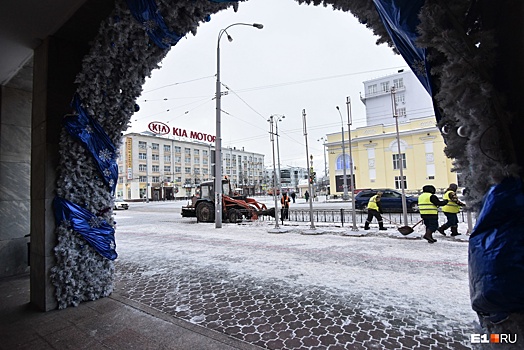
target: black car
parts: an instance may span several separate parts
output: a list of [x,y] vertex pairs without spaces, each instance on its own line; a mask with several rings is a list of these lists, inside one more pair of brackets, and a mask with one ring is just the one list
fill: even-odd
[[[355,199],[355,204],[356,208],[362,210],[366,210],[369,200],[372,196],[376,195],[379,191],[383,193],[381,197],[382,208],[384,212],[402,212],[402,193],[392,189],[373,189],[371,190],[363,190],[356,194]],[[418,197],[406,196],[407,211],[412,212],[418,212]]]

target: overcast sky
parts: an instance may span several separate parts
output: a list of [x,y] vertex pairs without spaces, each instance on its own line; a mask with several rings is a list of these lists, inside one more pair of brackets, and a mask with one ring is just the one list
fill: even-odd
[[285,119],[278,124],[281,165],[307,167],[302,121],[302,110],[306,109],[309,153],[314,156],[314,165],[319,175],[324,173],[323,143],[318,141],[324,135],[341,131],[341,119],[335,106],[339,105],[347,131],[346,97],[350,96],[352,102],[353,128],[365,126],[365,108],[359,98],[360,92],[364,93],[363,81],[395,73],[400,69],[408,69],[405,61],[385,45],[376,46],[376,37],[350,14],[321,6],[301,5],[292,0],[251,0],[239,3],[239,11],[226,10],[212,16],[210,22],[201,24],[195,37],[190,34],[173,47],[161,64],[162,68],[154,71],[143,87],[143,94],[137,101],[141,109],[132,118],[131,128],[126,132],[140,132],[146,130],[150,121],[161,121],[173,127],[215,135],[215,86],[217,38],[220,30],[234,23],[260,23],[265,26],[262,30],[246,26],[235,26],[227,30],[234,40],[230,43],[224,34],[220,40],[221,57],[221,80],[230,90],[227,96],[222,96],[222,146],[242,148],[249,151],[265,154],[265,165],[272,165],[272,151],[267,120],[272,114],[285,115]]

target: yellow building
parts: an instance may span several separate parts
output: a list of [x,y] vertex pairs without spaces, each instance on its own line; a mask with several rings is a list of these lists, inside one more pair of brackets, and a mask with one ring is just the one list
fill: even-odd
[[[405,190],[413,192],[420,191],[424,185],[430,184],[439,189],[445,189],[451,183],[457,183],[457,174],[452,172],[452,161],[445,156],[444,151],[445,144],[436,125],[435,117],[428,117],[408,120],[398,124],[400,144],[400,153],[398,147],[396,125],[377,125],[358,128],[351,130],[351,154],[353,158],[353,169],[356,189],[369,188],[384,188],[401,189],[400,165],[404,166],[402,170],[405,181]],[[341,132],[327,135],[327,150],[329,158],[330,190],[331,194],[341,196],[343,192],[343,176],[344,162]],[[350,156],[348,131],[344,131],[344,149],[346,161],[346,180],[348,192],[350,188]]]

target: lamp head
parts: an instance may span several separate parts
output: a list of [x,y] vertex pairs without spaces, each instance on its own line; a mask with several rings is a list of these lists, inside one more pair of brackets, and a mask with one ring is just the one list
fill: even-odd
[[336,109],[339,110],[339,106],[336,106]]
[[233,39],[230,35],[226,33],[227,35],[228,41],[231,42],[233,41]]
[[262,24],[254,23],[253,26],[254,27],[258,29],[262,29],[263,27],[263,25]]

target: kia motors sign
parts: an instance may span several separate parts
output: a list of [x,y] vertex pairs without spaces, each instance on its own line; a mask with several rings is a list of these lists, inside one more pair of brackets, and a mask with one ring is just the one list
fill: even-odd
[[151,122],[148,126],[149,130],[154,133],[158,135],[165,135],[171,133],[175,136],[184,137],[206,142],[215,142],[216,136],[207,134],[201,132],[191,131],[190,129],[189,134],[186,129],[176,128],[170,128],[167,124],[160,122]]
[[150,122],[148,126],[149,130],[154,133],[160,135],[165,135],[169,133],[170,132],[170,128],[167,124],[160,122]]

